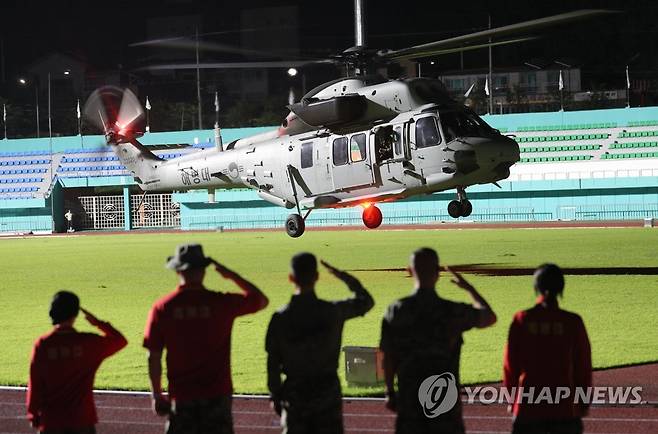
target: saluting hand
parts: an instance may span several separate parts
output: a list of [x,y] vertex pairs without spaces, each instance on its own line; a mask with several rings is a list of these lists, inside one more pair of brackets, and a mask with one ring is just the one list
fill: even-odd
[[359,282],[355,277],[344,271],[338,269],[334,267],[325,261],[321,260],[321,264],[332,274],[339,279],[346,283],[355,282]]
[[97,327],[104,323],[87,310],[81,307],[80,310],[84,313],[85,317],[86,320],[92,325]]
[[211,263],[215,266],[215,270],[223,277],[227,279],[232,279],[235,275],[235,273],[226,267],[215,260],[211,258],[210,257]]
[[447,272],[451,273],[453,277],[452,277],[450,281],[457,286],[467,291],[471,291],[475,288],[474,287],[462,277],[462,275],[454,271],[447,266],[444,267]]

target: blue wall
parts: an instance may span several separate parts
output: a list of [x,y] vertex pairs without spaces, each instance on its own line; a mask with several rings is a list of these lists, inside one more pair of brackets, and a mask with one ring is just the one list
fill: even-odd
[[[658,177],[503,182],[500,189],[492,185],[475,186],[468,189],[468,193],[474,209],[472,215],[464,220],[491,222],[511,221],[578,220],[622,220],[627,219],[658,218]],[[217,191],[216,197],[217,203],[209,204],[207,194],[203,191],[175,194],[173,199],[181,203],[181,225],[183,229],[210,229],[222,227],[227,229],[281,227],[287,215],[294,211],[274,206],[259,199],[255,192],[248,190]],[[384,215],[384,223],[396,224],[436,223],[442,221],[454,221],[447,213],[447,203],[455,198],[454,192],[443,192],[425,196],[419,196],[395,202],[378,204]],[[361,207],[334,210],[314,210],[307,219],[307,226],[346,225],[361,224]]]
[[[474,209],[473,214],[467,219],[479,221],[577,220],[658,218],[658,177],[628,178],[502,182],[502,190],[492,185],[474,186],[468,190]],[[261,200],[250,190],[217,191],[217,203],[207,204],[208,195],[203,191],[175,194],[173,199],[181,203],[181,220],[183,229],[282,227],[284,220],[291,211],[271,205]],[[497,115],[484,116],[493,126],[511,131],[524,127],[543,125],[572,125],[594,123],[613,123],[622,126],[641,121],[658,121],[658,107],[564,112]],[[454,192],[443,192],[427,196],[420,196],[397,202],[380,204],[386,223],[395,224],[453,221],[447,214],[446,204],[455,198]],[[50,201],[44,199],[25,200],[0,200],[0,231],[51,230]],[[212,145],[214,138],[214,130],[147,133],[141,140],[146,144],[206,143]],[[361,207],[335,210],[314,210],[306,221],[309,226],[361,224]],[[104,138],[100,136],[53,137],[52,150],[57,152],[84,147],[92,149],[104,146]],[[135,182],[129,177],[109,177],[105,178],[73,178],[60,179],[62,188],[122,185],[131,185]],[[40,151],[49,150],[49,138],[0,140],[0,152]],[[223,143],[269,130],[275,127],[222,129]],[[59,210],[61,204],[56,202],[52,208]]]

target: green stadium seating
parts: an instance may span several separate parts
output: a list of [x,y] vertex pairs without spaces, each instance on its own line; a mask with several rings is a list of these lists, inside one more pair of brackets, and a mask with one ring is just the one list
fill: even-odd
[[589,144],[585,145],[574,145],[554,146],[532,147],[525,147],[520,149],[522,153],[549,152],[567,152],[578,151],[593,150],[597,150],[601,148],[601,144]]
[[658,152],[645,152],[643,153],[626,153],[604,154],[601,157],[601,159],[621,159],[644,158],[658,158]]

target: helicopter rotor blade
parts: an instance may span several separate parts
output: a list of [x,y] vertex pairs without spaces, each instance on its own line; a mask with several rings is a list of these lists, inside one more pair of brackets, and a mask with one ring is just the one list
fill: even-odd
[[557,25],[608,14],[617,13],[615,11],[596,9],[584,9],[537,19],[527,21],[465,35],[419,45],[397,50],[381,52],[380,56],[390,60],[406,59],[410,59],[429,56],[447,49],[456,50],[451,52],[462,51],[457,48],[464,48],[465,44],[483,42],[493,38],[517,34],[523,32],[535,31],[541,28]]
[[130,132],[141,131],[141,126],[138,122],[144,117],[144,110],[141,104],[133,92],[125,88],[118,115],[116,122],[116,126],[118,127],[120,132]]
[[139,101],[133,92],[127,89],[123,90],[115,86],[106,86],[94,91],[89,97],[85,103],[83,111],[86,119],[105,133],[103,134],[117,133],[123,136],[130,136],[141,133],[143,130],[144,111]]
[[165,64],[148,66],[136,69],[141,71],[175,70],[204,69],[257,69],[280,68],[300,67],[312,64],[332,64],[337,63],[333,60],[327,58],[322,60],[303,60],[281,61],[246,62],[227,62],[205,63]]
[[540,38],[535,36],[526,37],[506,40],[489,43],[486,43],[474,45],[468,45],[452,48],[447,48],[443,50],[432,50],[425,52],[419,52],[409,56],[403,56],[395,58],[396,61],[407,59],[414,59],[424,57],[435,56],[467,51],[491,47],[515,44],[538,39]]
[[[252,57],[273,58],[273,57],[290,58],[300,58],[292,54],[242,48],[223,43],[204,41],[200,40],[198,43],[198,50],[206,52],[216,52],[236,54]],[[193,39],[185,37],[168,38],[156,39],[130,44],[130,47],[150,47],[172,49],[191,50],[197,50],[197,41]]]

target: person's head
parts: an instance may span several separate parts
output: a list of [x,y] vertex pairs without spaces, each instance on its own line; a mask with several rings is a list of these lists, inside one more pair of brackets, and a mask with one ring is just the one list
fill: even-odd
[[180,277],[181,282],[187,284],[201,284],[205,276],[205,268],[211,263],[211,259],[205,256],[201,245],[197,244],[185,244],[177,247],[173,256],[169,256],[167,260],[166,267],[175,271]]
[[424,247],[413,252],[410,259],[409,271],[415,279],[418,287],[434,287],[438,281],[440,269],[439,264],[439,258],[437,252],[430,248]]
[[557,265],[549,263],[539,265],[534,274],[534,289],[540,294],[547,297],[554,298],[558,296],[562,296],[565,283],[563,273],[561,269]]
[[53,325],[57,325],[69,322],[72,324],[79,312],[80,304],[78,296],[71,292],[67,291],[59,291],[54,296],[52,300],[49,313]]
[[291,260],[291,268],[289,278],[301,291],[314,289],[315,284],[318,278],[317,261],[314,255],[306,252],[302,252],[293,256]]

